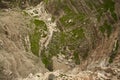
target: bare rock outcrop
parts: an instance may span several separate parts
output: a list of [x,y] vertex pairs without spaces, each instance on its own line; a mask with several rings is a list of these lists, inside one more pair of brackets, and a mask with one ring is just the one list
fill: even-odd
[[26,51],[25,46],[25,45],[29,47],[29,38],[25,39],[30,35],[28,35],[29,31],[29,20],[31,19],[27,18],[25,20],[25,16],[23,16],[23,14],[19,12],[14,12],[16,11],[9,10],[8,12],[4,12],[0,13],[0,80],[14,80],[15,77],[25,77],[32,72],[32,73],[41,72],[45,72],[46,70],[40,59],[34,55],[33,54],[30,50]]

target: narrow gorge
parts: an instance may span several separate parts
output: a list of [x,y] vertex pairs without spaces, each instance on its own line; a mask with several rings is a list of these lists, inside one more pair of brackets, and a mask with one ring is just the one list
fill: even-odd
[[0,80],[120,80],[120,23],[120,0],[0,0]]

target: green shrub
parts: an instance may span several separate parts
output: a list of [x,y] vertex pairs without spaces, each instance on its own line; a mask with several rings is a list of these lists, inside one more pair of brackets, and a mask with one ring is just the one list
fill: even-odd
[[45,52],[44,50],[41,54],[41,58],[43,63],[44,63],[46,68],[50,71],[53,71],[53,65],[52,56],[49,54],[45,53]]
[[26,16],[30,15],[25,11],[23,11],[23,15]]
[[99,30],[103,33],[107,33],[107,37],[109,37],[111,35],[113,28],[110,24],[106,23],[108,22],[106,20],[102,26],[100,26]]
[[31,46],[31,50],[33,53],[34,54],[37,56],[39,56],[39,52],[40,46],[39,42],[41,37],[41,34],[45,34],[41,31],[40,33],[40,30],[44,30],[42,31],[47,30],[46,24],[42,21],[40,20],[35,19],[32,21],[35,25],[35,28],[33,32],[33,33],[30,34],[30,40]]
[[110,12],[111,14],[111,15],[116,22],[118,20],[117,15],[115,12],[115,4],[114,0],[104,0],[104,3],[99,7],[97,11],[98,11],[99,14],[97,15],[98,19],[99,20],[105,12]]
[[47,4],[49,1],[50,0],[45,0],[43,1]]
[[45,22],[41,21],[43,20],[34,19],[33,22],[34,23],[36,27],[43,28],[43,27],[46,28],[46,26]]
[[36,31],[31,35],[30,36],[31,49],[32,53],[36,55],[37,56],[39,56],[39,49],[40,47],[39,42],[41,34],[38,32]]
[[76,29],[72,31],[73,33],[73,37],[76,37],[76,39],[83,39],[85,37],[84,30],[81,28],[77,28],[79,29]]
[[74,54],[74,59],[76,64],[80,64],[79,54],[76,52]]
[[[75,13],[74,10],[70,9],[66,4],[65,6],[64,4],[63,9],[65,13],[65,14],[61,19],[60,17],[60,21],[64,26],[65,27],[69,28],[70,26],[74,26],[76,24],[80,23],[82,20],[82,23],[85,18],[86,17],[84,13]],[[68,21],[71,20],[71,22]]]

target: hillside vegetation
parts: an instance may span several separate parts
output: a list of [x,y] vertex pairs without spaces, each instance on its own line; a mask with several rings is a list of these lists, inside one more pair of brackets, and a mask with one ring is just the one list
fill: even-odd
[[120,78],[120,20],[120,0],[0,0],[0,80],[58,80],[62,80],[66,79],[71,80],[111,80],[119,80]]

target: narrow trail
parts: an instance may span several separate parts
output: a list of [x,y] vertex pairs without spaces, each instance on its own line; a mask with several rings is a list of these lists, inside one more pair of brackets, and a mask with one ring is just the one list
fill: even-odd
[[44,4],[42,1],[40,4],[35,7],[33,7],[29,9],[26,10],[26,11],[30,16],[34,18],[35,16],[39,16],[36,18],[34,19],[36,19],[44,21],[47,27],[47,36],[43,38],[43,36],[40,40],[40,44],[41,46],[40,45],[41,49],[46,48],[47,48],[47,47],[51,40],[53,35],[54,31],[58,31],[56,29],[56,23],[54,22],[52,22],[52,18],[51,14],[47,13],[47,10],[46,12]]

